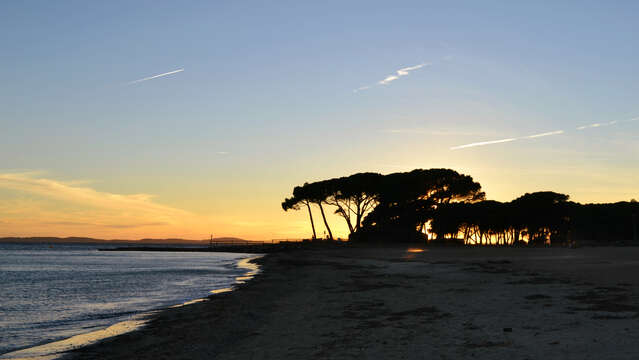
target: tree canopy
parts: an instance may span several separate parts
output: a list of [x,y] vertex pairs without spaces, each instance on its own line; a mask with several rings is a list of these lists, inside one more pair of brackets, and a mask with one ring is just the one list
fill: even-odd
[[[417,169],[410,172],[383,175],[376,173],[357,173],[349,176],[307,183],[300,187],[295,187],[291,198],[287,198],[282,204],[284,210],[299,209],[299,203],[308,206],[310,215],[310,204],[316,204],[323,214],[323,205],[335,206],[335,213],[344,219],[352,237],[359,233],[373,234],[396,233],[407,233],[414,234],[422,232],[434,208],[439,204],[461,201],[477,201],[483,199],[485,195],[481,190],[481,186],[470,177],[449,169]],[[325,226],[329,228],[324,215]],[[313,226],[312,214],[311,225]]]
[[569,195],[548,191],[527,193],[509,202],[486,200],[480,184],[471,177],[449,169],[416,169],[409,172],[398,172],[385,175],[369,172],[303,184],[294,188],[292,197],[286,198],[282,204],[283,210],[307,208],[314,239],[316,235],[311,206],[319,208],[325,226],[331,239],[333,238],[324,210],[327,205],[346,222],[350,234],[348,239],[360,241],[419,241],[430,240],[477,245],[520,245],[525,243],[532,245],[566,244],[578,238],[593,241],[603,241],[607,234],[613,234],[613,239],[638,241],[638,227],[639,202],[634,201],[611,204],[591,204],[583,205],[568,201]]

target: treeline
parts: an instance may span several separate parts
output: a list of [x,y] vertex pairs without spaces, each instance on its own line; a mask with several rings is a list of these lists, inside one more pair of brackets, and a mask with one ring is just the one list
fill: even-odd
[[447,204],[435,210],[431,222],[431,230],[440,240],[448,236],[453,239],[458,239],[466,244],[474,244],[485,245],[489,244],[508,245],[516,245],[525,242],[532,244],[544,244],[548,242],[566,242],[571,240],[568,233],[570,229],[570,210],[567,205],[568,195],[551,192],[537,192],[526,194],[510,202],[484,201],[473,203],[461,203]]
[[585,242],[604,243],[638,241],[638,224],[639,204],[635,201],[604,204],[581,204],[568,201],[567,195],[550,192],[537,192],[524,195],[510,202],[484,201],[473,203],[460,203],[448,204],[437,209],[431,221],[431,231],[440,239],[454,239],[465,244],[485,245],[489,244],[504,245],[517,245],[523,242],[531,245],[568,244],[578,241]]
[[326,212],[331,211],[343,218],[350,232],[349,239],[355,241],[427,241],[454,242],[477,245],[514,245],[527,244],[534,245],[568,243],[578,240],[602,242],[637,240],[637,215],[639,208],[638,202],[624,202],[612,204],[591,204],[583,205],[568,201],[568,195],[548,191],[528,193],[510,202],[486,200],[480,184],[468,176],[449,169],[417,169],[412,171],[383,175],[376,173],[359,173],[349,176],[303,184],[294,188],[293,195],[282,203],[284,211],[304,209],[308,212],[313,238],[317,238],[316,223],[311,208],[318,208],[329,239],[333,239],[333,234],[326,218]]
[[635,199],[628,202],[622,202],[603,204],[586,204],[584,205],[572,203],[571,216],[571,231],[573,238],[584,241],[603,243],[613,241],[621,241],[623,242],[634,241],[639,243],[639,204]]

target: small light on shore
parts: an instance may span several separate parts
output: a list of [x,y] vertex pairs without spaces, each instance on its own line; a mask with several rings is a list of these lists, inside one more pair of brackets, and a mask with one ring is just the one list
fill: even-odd
[[417,253],[424,252],[424,249],[416,248],[409,248],[407,251],[407,252],[412,253]]

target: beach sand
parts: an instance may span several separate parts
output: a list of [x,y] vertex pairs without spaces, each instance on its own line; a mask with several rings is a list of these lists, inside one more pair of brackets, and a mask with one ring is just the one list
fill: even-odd
[[271,254],[261,259],[262,273],[236,291],[215,295],[208,301],[162,311],[144,328],[70,353],[65,358],[82,359],[476,359],[639,359],[639,301],[639,247],[612,248],[542,249],[514,248],[427,248],[422,252],[413,252],[406,246],[297,251]]

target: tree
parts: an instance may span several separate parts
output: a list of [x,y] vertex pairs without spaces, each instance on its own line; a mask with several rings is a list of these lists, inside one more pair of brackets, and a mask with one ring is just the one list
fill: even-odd
[[[298,186],[294,188],[293,197],[284,199],[286,200],[281,204],[284,211],[291,209],[296,210],[300,210],[300,204],[306,206],[308,210],[311,225],[313,234],[313,239],[317,238],[312,214],[310,206],[311,201],[308,197],[304,188]],[[304,184],[305,187],[308,184]]]
[[568,215],[568,195],[547,191],[541,191],[543,192],[527,193],[511,202],[516,211],[517,217],[520,223],[525,226],[528,236],[529,244],[536,244],[540,245],[553,240],[551,239],[565,239],[569,228],[570,219]]
[[351,234],[353,234],[361,228],[362,220],[368,212],[372,210],[378,203],[379,186],[383,175],[376,173],[358,173],[347,177],[343,177],[329,180],[326,183],[326,203],[337,207],[335,213],[344,218]]
[[[486,196],[481,190],[481,185],[468,176],[449,169],[417,169],[410,172],[394,173],[384,176],[381,182],[376,198],[378,205],[368,216],[363,223],[368,233],[407,234],[422,233],[427,223],[433,219],[436,209],[446,204],[457,202],[472,202],[482,200]],[[448,227],[448,223],[444,224],[445,219],[441,216],[439,225]],[[442,227],[439,233],[443,235],[449,232]],[[420,238],[411,235],[410,238]]]
[[312,202],[318,205],[325,226],[328,232],[330,240],[333,240],[332,232],[328,224],[322,204],[325,203],[327,198],[330,194],[331,189],[329,185],[329,181],[321,181],[319,182],[315,182],[310,184],[306,183],[304,185],[307,198]]
[[517,245],[525,241],[532,245],[552,244],[576,240],[607,242],[638,240],[638,228],[639,202],[634,201],[605,204],[581,204],[568,201],[568,195],[547,191],[527,193],[512,201],[504,203],[486,200],[479,183],[468,176],[449,169],[418,169],[411,171],[382,175],[375,173],[359,173],[343,177],[309,183],[294,188],[292,197],[282,203],[283,210],[307,208],[314,238],[316,234],[311,207],[312,203],[319,207],[325,225],[331,240],[333,236],[325,214],[325,205],[335,206],[337,215],[345,219],[350,232],[349,239],[372,239],[400,241],[425,240],[424,231],[427,225],[439,240],[463,240],[464,244],[489,245]]

